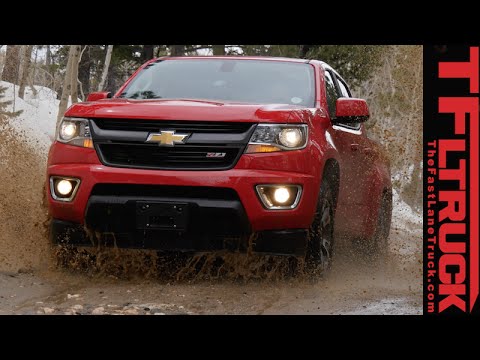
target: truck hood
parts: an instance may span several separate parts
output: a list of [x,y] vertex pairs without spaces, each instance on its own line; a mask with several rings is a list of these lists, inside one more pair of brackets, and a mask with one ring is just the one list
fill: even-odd
[[80,103],[75,104],[66,112],[66,116],[89,118],[102,118],[156,120],[178,120],[201,121],[262,122],[302,123],[309,122],[316,113],[317,109],[284,104],[275,104],[267,105],[220,102],[184,99],[180,100],[141,100],[119,99],[106,99],[101,101]]

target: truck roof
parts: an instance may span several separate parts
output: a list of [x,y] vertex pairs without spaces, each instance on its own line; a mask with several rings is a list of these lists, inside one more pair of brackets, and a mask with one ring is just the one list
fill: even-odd
[[293,58],[281,57],[259,56],[249,56],[233,55],[228,56],[187,56],[173,57],[167,56],[158,58],[157,60],[180,60],[203,59],[225,59],[248,60],[253,60],[274,61],[289,62],[304,63],[308,63],[312,60],[306,59]]

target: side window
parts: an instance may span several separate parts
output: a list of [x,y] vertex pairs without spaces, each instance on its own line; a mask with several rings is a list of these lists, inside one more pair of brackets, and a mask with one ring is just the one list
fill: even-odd
[[331,119],[335,118],[336,110],[336,101],[340,96],[335,85],[332,75],[328,70],[325,70],[325,75],[326,91],[328,108],[330,116]]
[[342,95],[342,97],[351,97],[346,85],[344,84],[342,80],[337,77],[338,84]]

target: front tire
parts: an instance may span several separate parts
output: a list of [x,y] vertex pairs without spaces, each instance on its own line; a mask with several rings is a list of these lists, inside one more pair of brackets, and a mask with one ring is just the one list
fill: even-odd
[[388,253],[388,248],[389,244],[388,240],[390,231],[392,214],[392,197],[391,192],[383,192],[378,211],[377,222],[374,234],[367,243],[367,255],[371,256],[372,259],[378,261],[381,259],[385,259]]
[[382,199],[382,205],[380,209],[379,216],[377,237],[376,241],[378,250],[377,252],[386,255],[388,251],[388,242],[391,225],[392,213],[392,194],[389,192],[383,194]]
[[310,276],[316,277],[326,275],[331,268],[334,249],[334,225],[335,203],[334,187],[327,181],[323,181],[321,187],[317,207],[312,224],[308,232],[307,247],[305,258],[305,272]]

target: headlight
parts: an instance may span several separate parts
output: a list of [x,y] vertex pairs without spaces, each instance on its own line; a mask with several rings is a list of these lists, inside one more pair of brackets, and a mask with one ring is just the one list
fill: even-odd
[[58,129],[57,134],[57,141],[71,145],[90,148],[93,148],[93,143],[91,137],[89,126],[89,122],[87,119],[73,118],[64,117],[61,122]]
[[305,148],[308,140],[308,126],[304,124],[259,124],[256,129],[251,138],[246,153],[252,153],[273,152],[280,151],[297,150]]
[[304,138],[302,133],[300,129],[294,128],[285,128],[280,131],[279,136],[279,142],[283,145],[288,148],[298,148],[302,143]]
[[73,122],[66,121],[62,121],[59,134],[61,139],[67,141],[69,141],[73,139],[77,133],[78,132],[78,128],[77,123]]

